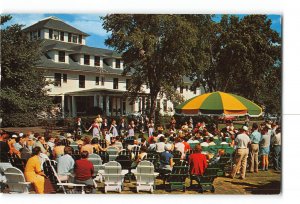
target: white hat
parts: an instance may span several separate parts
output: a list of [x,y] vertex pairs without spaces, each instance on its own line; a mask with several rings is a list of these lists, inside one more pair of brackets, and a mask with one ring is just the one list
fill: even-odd
[[248,127],[247,126],[243,126],[243,130],[248,131]]
[[18,138],[18,137],[15,133],[13,136],[12,134],[12,138]]
[[68,137],[72,137],[72,134],[71,133],[67,133],[66,136]]
[[19,136],[22,137],[23,137],[24,134],[23,133],[19,133]]

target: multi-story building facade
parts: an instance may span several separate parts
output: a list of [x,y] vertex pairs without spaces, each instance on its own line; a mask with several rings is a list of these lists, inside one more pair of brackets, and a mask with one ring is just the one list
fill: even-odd
[[[145,113],[149,103],[148,98],[149,90],[146,85],[143,87],[143,92],[133,103],[126,95],[131,79],[130,74],[126,76],[122,75],[123,69],[123,61],[120,54],[110,50],[86,46],[86,39],[89,35],[67,24],[61,20],[55,17],[49,17],[38,22],[24,29],[30,39],[34,40],[38,39],[42,40],[42,50],[43,54],[37,68],[45,71],[45,78],[54,82],[46,88],[49,89],[48,94],[53,97],[54,102],[60,105],[63,116],[77,116],[89,114],[93,110],[99,111],[106,115],[125,115],[129,113],[136,112]],[[203,89],[190,90],[191,83],[186,77],[184,80],[184,86],[179,87],[175,90],[182,94],[185,100],[203,93]],[[163,97],[157,99],[157,105],[162,115],[174,115],[174,106],[172,102]]]

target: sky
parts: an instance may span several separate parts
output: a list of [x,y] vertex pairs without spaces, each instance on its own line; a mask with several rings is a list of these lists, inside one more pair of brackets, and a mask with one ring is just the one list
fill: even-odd
[[[54,16],[64,21],[68,24],[84,32],[89,34],[90,36],[86,38],[86,43],[88,46],[102,48],[113,49],[106,46],[104,42],[109,35],[102,27],[102,21],[100,17],[106,14],[56,14],[58,13],[53,14],[49,13],[50,14],[36,14],[11,14],[13,18],[5,26],[11,25],[16,23],[24,25],[27,27],[41,20],[50,16]],[[282,31],[281,30],[281,15],[268,15],[268,18],[272,20],[271,28],[278,32],[281,36]],[[217,15],[213,18],[216,22],[220,21],[222,15]],[[237,15],[241,18],[246,15]]]

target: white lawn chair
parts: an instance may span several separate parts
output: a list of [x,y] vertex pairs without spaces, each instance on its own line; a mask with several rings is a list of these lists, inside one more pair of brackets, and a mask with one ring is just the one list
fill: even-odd
[[150,191],[152,194],[155,188],[155,180],[159,173],[154,172],[154,165],[149,161],[141,161],[138,165],[136,171],[135,169],[134,173],[136,177],[137,189],[137,193],[142,190],[145,191]]
[[109,156],[109,161],[115,161],[116,157],[118,156],[119,150],[117,147],[111,146],[107,148],[107,152]]
[[94,176],[96,176],[96,174],[97,174],[99,170],[103,169],[102,160],[100,156],[96,154],[90,154],[88,158],[88,160],[92,162],[94,167]]
[[70,145],[71,148],[72,146],[73,150],[74,151],[78,151],[79,149],[78,144],[76,142],[72,142]]
[[29,193],[31,185],[31,182],[26,182],[23,172],[17,168],[13,167],[8,167],[4,172],[5,178],[6,176],[6,184],[8,185],[9,189],[9,193]]
[[105,188],[104,190],[106,194],[109,191],[116,191],[121,192],[123,188],[124,173],[122,173],[122,169],[121,164],[115,161],[110,161],[104,165],[104,172],[102,175],[104,179]]

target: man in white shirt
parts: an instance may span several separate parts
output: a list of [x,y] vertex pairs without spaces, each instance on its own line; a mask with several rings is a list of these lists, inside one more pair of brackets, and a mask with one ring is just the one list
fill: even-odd
[[248,131],[248,127],[247,126],[243,126],[241,130],[239,136],[238,134],[235,140],[236,148],[236,152],[234,160],[234,165],[231,174],[231,178],[234,178],[238,170],[241,168],[241,174],[240,179],[244,179],[245,177],[246,172],[247,160],[249,152],[248,146],[250,143],[250,139],[248,135],[245,133]]

